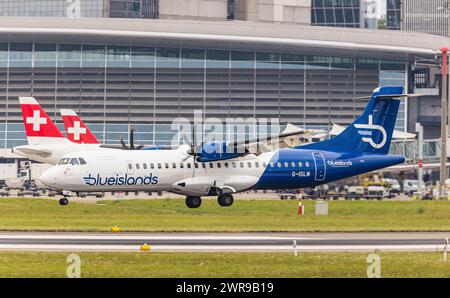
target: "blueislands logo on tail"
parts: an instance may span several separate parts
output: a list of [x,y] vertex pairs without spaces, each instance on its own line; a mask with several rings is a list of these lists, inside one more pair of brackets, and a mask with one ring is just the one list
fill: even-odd
[[321,142],[305,145],[300,147],[305,149],[331,151],[335,152],[348,153],[388,154],[394,128],[399,108],[399,100],[394,96],[403,94],[403,87],[393,87],[387,86],[376,88],[373,92],[367,105],[363,113],[339,135],[331,139]]
[[[368,143],[374,148],[378,149],[383,147],[386,143],[387,139],[387,135],[386,131],[383,126],[373,124],[373,115],[369,115],[368,118],[368,123],[366,124],[354,124],[354,126],[358,129],[358,133],[362,136],[362,141]],[[373,139],[372,134],[373,136],[373,130],[375,130],[380,131],[382,135],[382,140],[378,143],[376,143]]]

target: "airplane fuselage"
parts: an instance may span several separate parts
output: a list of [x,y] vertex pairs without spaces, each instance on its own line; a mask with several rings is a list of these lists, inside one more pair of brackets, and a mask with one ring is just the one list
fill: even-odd
[[[63,156],[69,164],[60,164],[50,169],[41,176],[41,181],[49,187],[79,192],[90,191],[168,191],[189,196],[198,196],[215,195],[216,191],[234,193],[252,189],[294,189],[314,186],[390,166],[404,162],[404,156],[386,155],[341,153],[293,148],[282,149],[257,156],[251,154],[238,158],[213,162],[194,162],[194,157],[186,154],[186,150],[181,149],[175,150],[157,150],[147,151],[143,150],[127,151],[114,150],[108,151],[92,151],[76,152]],[[70,164],[72,158],[82,158],[87,164]]]

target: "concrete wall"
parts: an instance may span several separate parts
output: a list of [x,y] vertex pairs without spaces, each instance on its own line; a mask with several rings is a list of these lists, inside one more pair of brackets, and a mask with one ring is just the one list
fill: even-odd
[[235,6],[234,10],[235,19],[237,20],[252,21],[256,22],[259,18],[258,5],[259,0],[235,0]]
[[161,0],[159,3],[159,19],[183,19],[206,20],[227,20],[227,0]]
[[310,24],[311,20],[311,0],[235,0],[235,19],[249,21],[272,22],[303,24]]

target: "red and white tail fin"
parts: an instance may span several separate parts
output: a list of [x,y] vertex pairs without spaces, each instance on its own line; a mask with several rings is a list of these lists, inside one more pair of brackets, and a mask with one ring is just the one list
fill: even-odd
[[77,143],[84,144],[99,144],[99,142],[94,135],[84,123],[81,119],[73,110],[67,109],[61,109],[60,112],[65,126],[67,137],[70,141]]
[[67,140],[52,120],[36,100],[32,97],[19,97],[20,104],[28,142],[29,145],[50,144],[69,142]]

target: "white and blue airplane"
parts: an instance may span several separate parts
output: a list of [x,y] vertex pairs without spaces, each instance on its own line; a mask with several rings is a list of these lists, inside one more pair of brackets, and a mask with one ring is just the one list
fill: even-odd
[[[406,159],[402,156],[388,154],[399,106],[399,99],[410,95],[403,94],[403,87],[380,87],[375,89],[362,115],[337,136],[331,139],[315,143],[256,154],[252,154],[245,150],[237,150],[239,146],[249,146],[250,141],[241,143],[213,142],[195,146],[183,145],[176,149],[164,150],[96,150],[73,152],[62,157],[59,163],[42,174],[40,180],[49,187],[61,190],[77,192],[110,191],[165,191],[186,195],[186,204],[190,209],[201,206],[201,196],[217,196],[220,206],[231,206],[234,200],[233,194],[249,190],[280,189],[296,189],[315,186],[348,177],[403,163]],[[60,205],[66,205],[69,201],[65,198],[60,201]]]

